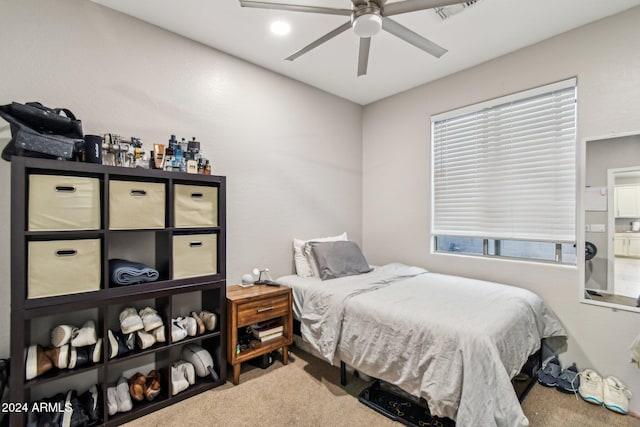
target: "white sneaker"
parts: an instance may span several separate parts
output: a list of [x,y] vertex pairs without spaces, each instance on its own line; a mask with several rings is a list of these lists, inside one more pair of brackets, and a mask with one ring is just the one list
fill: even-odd
[[190,385],[195,385],[195,369],[192,363],[183,360],[179,360],[172,365],[181,372],[184,376]]
[[171,336],[172,342],[177,342],[183,340],[187,335],[187,331],[182,327],[178,321],[178,319],[174,319],[172,320],[171,331]]
[[199,316],[203,321],[205,325],[207,331],[211,331],[215,330],[217,321],[216,314],[205,310],[200,312]]
[[586,369],[580,373],[580,384],[578,392],[582,399],[590,403],[598,405],[602,405],[604,397],[603,396],[603,380],[594,370]]
[[107,392],[108,413],[110,416],[115,415],[118,411],[118,404],[116,387],[115,386],[113,387],[108,387]]
[[161,343],[166,342],[165,331],[164,325],[160,327],[156,328],[149,332],[153,335],[153,336],[156,342]]
[[154,337],[151,333],[140,330],[140,331],[137,332],[137,339],[138,347],[143,350],[148,348],[154,345],[156,341]]
[[127,307],[120,313],[119,317],[122,333],[126,335],[140,330],[144,329],[144,325],[142,320],[135,308],[131,307]]
[[59,325],[52,329],[50,333],[51,344],[56,347],[61,347],[64,345],[68,344],[75,335],[78,328],[70,325]]
[[118,412],[127,412],[131,410],[133,406],[130,393],[127,379],[122,376],[119,379],[116,386],[116,396]]
[[613,376],[609,376],[604,381],[603,394],[604,398],[603,401],[606,408],[622,414],[628,414],[629,408],[629,401],[633,395],[620,380]]
[[197,323],[194,318],[190,317],[177,317],[176,321],[182,328],[186,330],[188,336],[196,336],[197,334],[197,327],[198,329]]
[[174,366],[172,365],[171,371],[172,395],[175,395],[185,390],[190,386],[182,371]]
[[142,320],[144,326],[144,330],[148,332],[161,326],[163,326],[162,318],[158,315],[156,310],[150,307],[147,307],[140,310],[139,314]]
[[76,330],[70,342],[71,346],[76,347],[83,347],[91,345],[96,344],[97,340],[96,327],[94,320],[87,320],[80,329]]

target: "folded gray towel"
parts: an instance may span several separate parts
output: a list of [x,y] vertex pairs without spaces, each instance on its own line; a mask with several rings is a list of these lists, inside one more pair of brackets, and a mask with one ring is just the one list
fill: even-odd
[[111,281],[117,285],[127,285],[146,282],[152,282],[158,280],[159,276],[159,272],[155,269],[151,268],[144,264],[120,259],[109,259],[109,269]]

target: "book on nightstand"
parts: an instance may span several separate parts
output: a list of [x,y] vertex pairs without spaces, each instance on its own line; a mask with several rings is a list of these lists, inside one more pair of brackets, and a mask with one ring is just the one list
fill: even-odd
[[252,325],[251,328],[253,334],[256,338],[260,338],[263,342],[262,338],[266,337],[270,337],[275,334],[279,333],[281,337],[283,333],[284,329],[282,324],[277,321],[269,321]]
[[275,320],[271,320],[266,322],[258,323],[251,325],[251,331],[256,338],[261,338],[268,335],[272,335],[277,332],[283,333],[284,327],[279,321]]

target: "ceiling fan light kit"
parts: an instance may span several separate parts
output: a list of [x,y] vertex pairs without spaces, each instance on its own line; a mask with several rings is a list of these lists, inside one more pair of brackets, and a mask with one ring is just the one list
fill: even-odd
[[386,0],[352,0],[352,9],[338,9],[332,8],[256,1],[240,0],[241,7],[283,10],[287,11],[350,16],[350,21],[336,28],[293,54],[285,59],[292,61],[340,34],[351,28],[360,39],[357,76],[366,75],[370,48],[371,38],[383,30],[428,53],[437,58],[441,57],[447,50],[417,33],[392,20],[389,16],[429,9],[439,8],[461,3],[476,3],[457,0],[406,0],[386,5]]

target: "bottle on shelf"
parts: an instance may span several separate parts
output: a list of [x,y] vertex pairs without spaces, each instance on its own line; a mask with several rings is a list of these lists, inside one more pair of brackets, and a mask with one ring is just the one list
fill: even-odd
[[204,167],[204,171],[203,174],[206,175],[211,175],[211,170],[212,172],[211,165],[207,159]]

